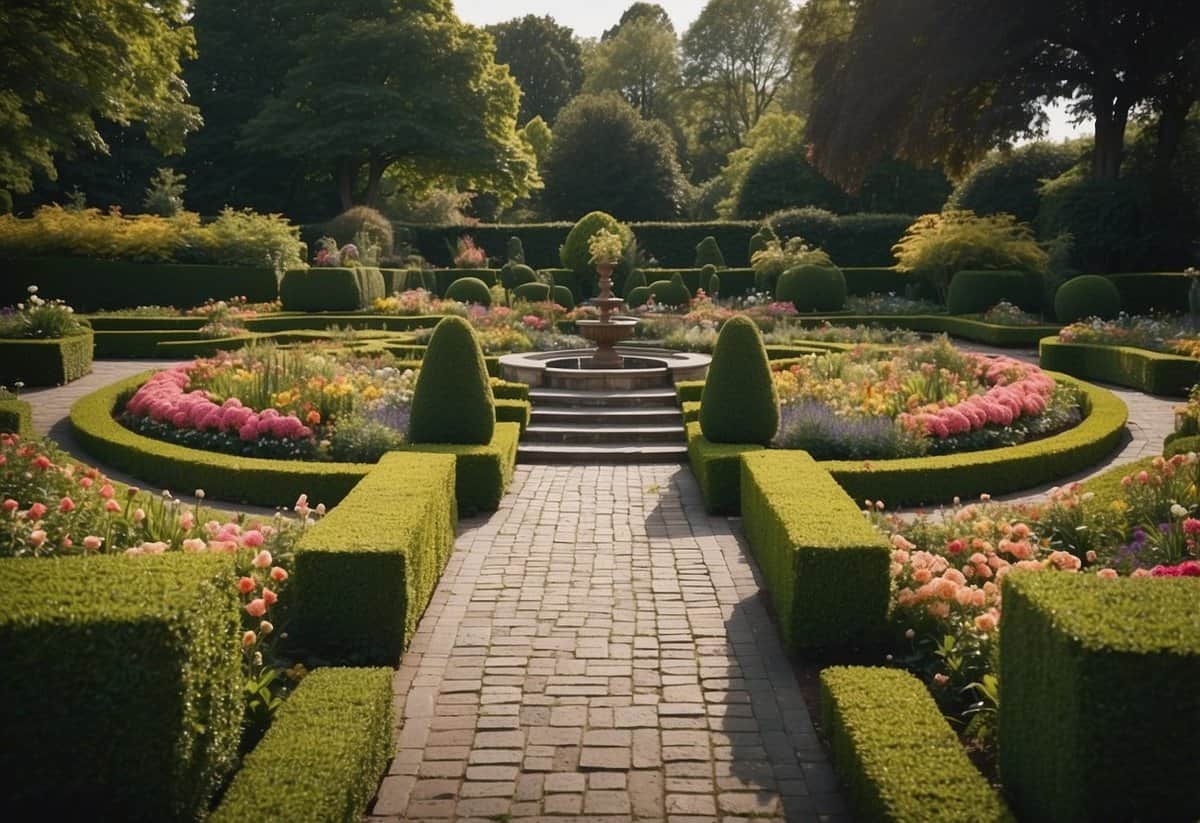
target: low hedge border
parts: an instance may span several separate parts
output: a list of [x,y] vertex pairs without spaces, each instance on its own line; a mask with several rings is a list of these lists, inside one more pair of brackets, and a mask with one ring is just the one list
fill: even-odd
[[430,444],[425,443],[406,446],[405,450],[426,453],[455,455],[457,461],[456,492],[460,514],[471,515],[479,512],[496,510],[513,477],[521,429],[515,422],[497,422],[492,440],[488,445]]
[[323,668],[310,672],[278,711],[266,735],[246,759],[217,809],[209,819],[215,823],[276,819],[307,823],[362,820],[392,753],[393,705],[390,669]]
[[88,330],[80,334],[54,339],[0,339],[0,385],[12,385],[20,380],[27,387],[64,385],[91,372],[93,361],[93,333]]
[[[1021,326],[986,323],[977,318],[936,314],[906,315],[824,314],[820,315],[801,315],[796,318],[803,326],[817,326],[827,323],[852,326],[859,325],[905,329],[918,332],[937,334],[944,333],[954,337],[1006,348],[1034,348],[1042,338],[1056,333],[1060,327],[1057,323]],[[813,341],[797,341],[797,343],[815,345]]]
[[178,553],[148,559],[121,555],[49,560],[20,558],[0,560],[0,642],[7,676],[0,678],[0,724],[12,744],[0,748],[0,763],[8,787],[0,804],[12,819],[41,819],[52,809],[87,810],[89,818],[121,820],[181,820],[202,818],[212,795],[236,763],[243,714],[239,598],[231,582],[233,571],[230,557]]
[[453,548],[457,515],[455,498],[456,462],[452,455],[394,451],[386,455],[344,500],[302,537],[295,550],[296,611],[294,640],[304,648],[341,660],[386,664],[396,662],[412,635]]
[[700,401],[686,401],[680,404],[682,415],[685,425],[689,423],[699,423]]
[[16,398],[0,400],[0,433],[15,433],[24,436],[34,436],[31,405],[25,401]]
[[514,400],[529,401],[529,388],[528,384],[517,382],[502,380],[492,380],[492,387],[493,397],[498,400]]
[[1168,458],[1178,454],[1186,454],[1192,452],[1200,452],[1200,435],[1192,435],[1172,438],[1168,437],[1165,442],[1163,455]]
[[495,399],[496,422],[509,422],[518,424],[522,435],[524,434],[531,418],[531,405],[528,401],[511,399]]
[[168,315],[156,316],[134,315],[129,316],[101,314],[97,315],[85,315],[81,317],[96,331],[197,331],[208,321],[202,317]]
[[1191,280],[1189,276],[1181,272],[1149,272],[1145,273],[1120,273],[1107,275],[1108,279],[1117,287],[1123,310],[1130,314],[1147,314],[1159,312],[1178,312],[1187,305]]
[[857,820],[903,823],[1008,821],[1012,818],[1002,799],[973,765],[924,684],[909,673],[896,669],[865,667],[829,667],[820,674],[820,702],[823,727],[829,741],[833,765]]
[[741,454],[740,505],[746,537],[770,592],[785,643],[790,649],[821,648],[876,642],[884,633],[889,604],[890,582],[890,550],[883,538],[864,518],[860,508],[819,464],[805,452],[761,450]]
[[703,436],[698,418],[700,404],[696,402],[683,403],[686,425],[689,462],[700,488],[706,511],[715,515],[737,515],[740,511],[740,490],[741,456],[746,453],[763,450],[763,446],[755,444],[737,444],[713,443]]
[[[1121,820],[1195,820],[1200,814],[1200,762],[1192,755],[1200,745],[1200,702],[1194,686],[1200,676],[1200,615],[1193,606],[1200,597],[1200,581],[1193,579],[1105,579],[1090,575],[1039,574],[1017,571],[1004,578],[1000,670],[1004,693],[999,718],[999,765],[1006,789],[1021,817],[1032,821]],[[1146,684],[1153,684],[1152,698],[1145,694]]]
[[1063,342],[1054,336],[1042,338],[1039,346],[1041,367],[1069,373],[1080,378],[1101,381],[1135,389],[1152,394],[1181,397],[1187,395],[1191,387],[1200,382],[1200,359],[1129,347]]

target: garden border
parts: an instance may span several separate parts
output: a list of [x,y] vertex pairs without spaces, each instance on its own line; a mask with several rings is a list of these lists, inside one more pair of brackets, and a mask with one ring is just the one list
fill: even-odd
[[11,385],[19,380],[27,387],[64,385],[87,374],[92,370],[94,341],[91,329],[85,329],[82,333],[60,338],[46,339],[0,338],[0,385]]
[[1043,368],[1057,370],[1082,378],[1101,381],[1139,390],[1151,394],[1185,397],[1193,385],[1200,383],[1200,359],[1152,351],[1140,348],[1098,344],[1062,342],[1056,335],[1039,340],[1039,362]]

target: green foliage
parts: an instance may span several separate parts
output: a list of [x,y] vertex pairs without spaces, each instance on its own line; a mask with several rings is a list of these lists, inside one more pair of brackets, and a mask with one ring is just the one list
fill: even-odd
[[194,56],[194,37],[188,22],[189,6],[177,0],[148,4],[137,0],[81,0],[65,5],[19,5],[6,8],[3,22],[6,35],[0,46],[0,89],[5,89],[0,105],[0,188],[26,193],[32,189],[35,172],[54,179],[56,172],[55,155],[68,156],[84,146],[103,152],[108,148],[98,128],[98,122],[141,123],[156,146],[166,152],[181,152],[185,135],[200,125],[198,110],[187,102],[187,88],[180,80],[181,63]]
[[29,387],[62,385],[77,379],[91,372],[93,361],[93,337],[90,331],[85,333],[57,339],[0,339],[0,385],[12,385],[19,380]]
[[580,43],[570,28],[559,24],[550,16],[526,15],[486,27],[496,44],[496,64],[506,65],[522,91],[519,122],[526,123],[539,118],[544,122],[553,122],[560,111],[581,89],[584,73]]
[[1165,441],[1163,455],[1166,459],[1178,454],[1186,454],[1194,452],[1200,452],[1200,435],[1189,435],[1191,436],[1170,437]]
[[537,283],[536,275],[532,268],[522,263],[510,263],[501,268],[500,279],[505,289],[514,290],[526,284]]
[[[890,595],[889,550],[885,540],[864,519],[858,506],[807,452],[766,450],[742,455],[741,510],[747,539],[771,594],[785,643],[790,649],[832,647],[873,642],[880,637],[885,625]],[[702,420],[707,403],[701,405]]]
[[355,311],[371,307],[374,300],[386,296],[382,274],[374,267],[339,268],[335,267],[314,267],[288,270],[279,284],[279,295],[284,311],[320,312],[325,311]]
[[748,245],[748,259],[752,260],[755,253],[766,250],[771,241],[778,241],[778,237],[770,226],[764,224],[751,238]]
[[[393,718],[391,669],[322,668],[309,673],[276,714],[265,737],[249,754],[211,819],[215,823],[282,817],[298,823],[358,819],[363,817],[392,755]],[[278,788],[287,785],[286,793]]]
[[[299,230],[280,214],[260,214],[248,209],[239,210],[226,207],[220,211],[217,219],[206,225],[197,243],[203,252],[186,256],[186,262],[209,263],[226,266],[255,267],[272,269],[279,277],[286,269],[304,264],[304,246],[299,237]],[[244,288],[228,294],[247,294]],[[223,292],[208,297],[229,296]]]
[[1048,256],[1035,240],[1031,228],[1006,213],[982,217],[966,211],[946,211],[941,213],[923,215],[914,222],[894,248],[898,270],[913,273],[930,281],[944,301],[952,277],[959,271],[979,269],[1018,270],[1043,273],[1047,268]]
[[846,279],[841,270],[831,265],[825,266],[808,264],[790,268],[779,278],[775,292],[776,300],[792,302],[799,312],[832,312],[841,311],[844,307],[847,295]]
[[488,284],[479,278],[471,277],[463,277],[455,280],[447,287],[444,295],[445,299],[466,303],[488,306],[491,302],[491,293]]
[[649,286],[649,290],[656,303],[661,305],[683,307],[690,302],[692,295],[679,273],[675,273],[670,280],[662,280],[656,281]]
[[972,821],[1002,823],[1012,819],[1002,800],[967,757],[960,743],[925,684],[907,672],[897,669],[859,667],[828,667],[820,674],[822,726],[828,736],[833,763],[857,819],[908,823]]
[[1040,347],[1040,365],[1044,368],[1064,372],[1080,378],[1133,388],[1150,394],[1181,397],[1186,396],[1191,386],[1200,382],[1200,362],[1193,358],[1128,347],[1061,342],[1057,337],[1042,340]]
[[553,134],[550,128],[540,115],[527,122],[519,133],[522,139],[528,144],[536,159],[539,169],[548,157],[553,138]]
[[626,293],[625,298],[627,305],[631,308],[636,308],[646,304],[651,296],[650,286],[636,286]]
[[522,242],[520,236],[511,236],[506,243],[506,259],[508,263],[525,264],[525,256]]
[[757,159],[749,168],[739,189],[733,215],[741,219],[759,219],[779,210],[798,207],[813,207],[841,213],[851,211],[851,198],[836,185],[820,174],[808,160],[808,146],[796,141],[787,151],[770,154]]
[[946,204],[946,208],[971,211],[979,215],[1007,213],[1024,222],[1031,223],[1037,218],[1040,199],[1039,192],[1044,182],[1056,178],[1074,165],[1079,159],[1082,149],[1078,143],[1064,143],[1034,142],[1006,151],[994,151],[976,165],[955,187]]
[[560,260],[563,267],[577,273],[590,275],[593,271],[591,260],[590,242],[593,236],[603,230],[625,237],[627,244],[632,238],[632,232],[609,214],[599,211],[592,211],[578,220],[567,235],[560,249]]
[[523,283],[514,289],[514,300],[530,302],[543,302],[550,299],[550,285],[538,282]]
[[697,246],[694,267],[701,268],[710,265],[721,269],[726,268],[725,260],[715,237],[708,235]]
[[701,269],[698,280],[698,287],[703,290],[710,296],[716,295],[719,289],[720,281],[716,266],[711,264],[706,264]]
[[[335,239],[339,246],[359,242],[359,238],[364,237],[377,248],[378,256],[391,257],[394,250],[394,232],[391,222],[377,210],[366,206],[356,206],[344,211],[325,224],[324,232]],[[360,248],[360,253],[366,250]]]
[[778,401],[761,335],[756,324],[746,316],[736,316],[725,323],[721,329],[703,391],[700,421],[704,436],[713,443],[766,444],[774,437],[779,421]]
[[1040,302],[1040,277],[1019,271],[987,270],[978,271],[964,270],[953,274],[947,293],[947,309],[951,315],[983,313],[1003,300],[1027,310],[1037,310]]
[[614,94],[600,95],[579,95],[563,109],[555,122],[553,143],[543,169],[545,188],[542,196],[548,214],[556,218],[571,218],[583,209],[600,209],[625,220],[662,220],[677,217],[682,209],[682,194],[685,181],[677,160],[675,142],[666,126],[659,121],[645,121],[627,102]]
[[903,215],[858,214],[836,215],[822,209],[803,208],[787,210],[770,215],[766,223],[782,238],[802,237],[816,246],[823,249],[841,266],[889,266],[894,263],[892,249],[914,218]]
[[636,108],[643,117],[669,120],[672,113],[672,96],[680,85],[680,68],[676,35],[669,19],[665,22],[651,15],[627,21],[587,53],[583,93],[598,94],[615,91]]
[[164,167],[157,170],[145,192],[143,203],[146,213],[166,217],[173,217],[183,210],[183,196],[186,190],[186,175]]
[[1114,318],[1121,312],[1121,298],[1116,286],[1108,279],[1099,275],[1083,275],[1071,279],[1058,288],[1054,301],[1055,315],[1061,323],[1071,323],[1091,317],[1106,319]]
[[[407,646],[453,548],[457,512],[454,491],[456,472],[454,461],[443,455],[402,452],[386,455],[328,515],[307,531],[296,547],[294,579],[297,611],[294,635],[303,646],[341,660],[359,660],[392,665]],[[355,592],[352,606],[346,600],[346,591]]]
[[456,473],[455,492],[459,512],[464,516],[497,509],[513,477],[521,431],[519,422],[496,422],[494,435],[489,443],[482,445],[463,445],[440,443],[413,445],[407,448],[424,453],[452,454],[456,460]]
[[635,269],[625,280],[623,287],[623,296],[628,301],[633,290],[637,288],[646,287],[647,283],[643,270],[639,269]]
[[21,400],[13,393],[3,386],[0,386],[0,433],[14,433],[29,437],[34,435],[32,420],[32,411],[29,403]]
[[[738,443],[713,443],[702,435],[697,413],[693,413],[696,419],[687,423],[688,448],[689,462],[696,477],[707,512],[716,515],[738,515],[740,511],[741,454],[764,449],[762,445]],[[686,412],[694,412],[689,407],[703,408],[698,402],[683,403]]]
[[11,559],[0,562],[0,589],[5,605],[0,621],[0,642],[9,671],[31,674],[0,681],[0,719],[7,734],[19,735],[21,746],[4,746],[0,762],[9,779],[4,806],[19,818],[37,817],[53,806],[87,811],[98,818],[131,820],[198,819],[205,813],[209,799],[235,764],[242,723],[242,675],[236,638],[240,634],[239,597],[231,583],[232,565],[228,557],[172,553],[156,558],[109,556],[52,561]]
[[[1103,579],[1095,576],[1016,572],[1004,578],[1000,665],[1003,699],[999,719],[999,763],[1005,787],[1022,817],[1032,820],[1171,819],[1194,816],[1198,808],[1196,791],[1200,766],[1188,753],[1195,750],[1200,732],[1200,706],[1190,685],[1200,674],[1200,617],[1192,606],[1200,595],[1200,581],[1185,579]],[[1128,700],[1148,683],[1154,683],[1154,699]]]
[[566,286],[562,285],[555,285],[553,288],[553,299],[556,304],[568,310],[575,308],[576,304],[572,290]]
[[774,293],[779,279],[786,271],[802,266],[815,266],[832,267],[833,263],[828,254],[821,249],[809,247],[801,237],[792,237],[785,241],[769,241],[764,249],[754,253],[751,260],[755,275],[755,286],[761,292]]
[[472,326],[461,318],[452,316],[444,318],[436,327],[425,354],[412,401],[409,434],[411,443],[475,444],[484,446],[492,440],[495,424],[494,402],[481,348]]
[[350,417],[341,419],[330,438],[330,455],[335,462],[358,463],[376,463],[381,456],[402,446],[405,441],[403,434],[392,427],[371,419]]

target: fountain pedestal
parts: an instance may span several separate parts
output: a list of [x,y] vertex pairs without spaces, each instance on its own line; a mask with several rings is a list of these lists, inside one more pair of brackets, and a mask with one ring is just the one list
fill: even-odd
[[596,350],[584,367],[595,369],[620,369],[623,365],[621,355],[616,352],[615,346],[633,335],[634,328],[638,322],[636,318],[622,317],[612,317],[612,313],[624,304],[623,300],[613,295],[611,278],[613,267],[612,263],[598,263],[600,294],[590,302],[600,311],[600,320],[581,320],[577,322],[579,334],[596,344]]

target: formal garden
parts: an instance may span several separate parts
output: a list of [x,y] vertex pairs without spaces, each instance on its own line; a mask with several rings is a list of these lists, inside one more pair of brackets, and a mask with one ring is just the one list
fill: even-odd
[[[123,16],[14,12],[9,25],[25,42],[70,40],[54,59],[1,43],[0,242],[0,711],[10,816],[144,820],[587,819],[606,820],[1191,820],[1200,815],[1200,696],[1200,82],[1186,56],[1200,48],[1200,30],[1170,1],[1122,17],[1083,4],[966,3],[953,20],[899,5],[710,0],[680,37],[662,6],[635,2],[614,27],[586,43],[547,16],[477,28],[440,1],[394,4],[141,4],[119,0]],[[1096,122],[1093,138],[1036,141],[1042,104],[1066,98]],[[1118,57],[1063,56],[1079,19],[1112,42],[1139,42]],[[979,68],[950,44],[967,33],[1019,61]],[[93,78],[86,65],[119,53],[132,80]],[[230,50],[241,26],[262,23],[279,42]],[[905,104],[868,106],[883,74],[894,77]],[[859,47],[895,30],[913,38],[887,57]],[[59,69],[88,99],[59,98],[48,81]],[[242,71],[244,88],[221,92],[225,65]],[[773,32],[735,51],[757,19]],[[1037,59],[1056,81],[1020,69]],[[273,91],[244,79],[274,73]]]

